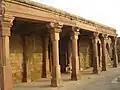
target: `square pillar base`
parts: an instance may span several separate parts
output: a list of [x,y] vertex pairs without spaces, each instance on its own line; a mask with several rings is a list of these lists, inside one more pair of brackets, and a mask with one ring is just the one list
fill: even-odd
[[107,71],[107,69],[108,68],[104,67],[103,66],[102,71]]
[[81,75],[80,72],[76,74],[71,74],[71,79],[72,81],[76,81],[81,79]]
[[99,74],[100,70],[98,69],[93,69],[93,74]]
[[58,66],[53,66],[53,70],[52,74],[51,85],[53,87],[57,87],[61,86],[62,80],[61,79],[60,66],[61,65],[56,65]]
[[9,66],[4,66],[0,67],[0,73],[1,71],[0,76],[0,81],[1,87],[0,85],[1,89],[2,90],[12,90],[12,74],[11,67]]

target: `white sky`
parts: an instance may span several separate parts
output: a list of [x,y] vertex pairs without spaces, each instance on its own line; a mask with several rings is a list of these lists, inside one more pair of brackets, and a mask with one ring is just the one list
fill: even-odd
[[78,15],[87,19],[88,19],[104,24],[112,27],[116,29],[117,29],[118,36],[120,36],[120,0],[33,0],[44,4],[50,5],[54,7],[56,7],[60,9],[64,10],[73,14]]

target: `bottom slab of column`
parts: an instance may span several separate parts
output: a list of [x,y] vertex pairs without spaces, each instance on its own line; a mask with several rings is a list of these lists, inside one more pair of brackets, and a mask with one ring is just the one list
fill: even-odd
[[80,80],[81,79],[81,75],[79,71],[76,75],[76,73],[72,73],[71,76],[71,80],[76,81],[76,80]]
[[93,68],[93,73],[95,74],[99,74],[100,70],[97,68]]
[[119,66],[117,64],[113,64],[113,67],[116,68]]
[[102,67],[102,71],[107,71],[107,67]]
[[1,90],[12,90],[12,72],[10,66],[4,66],[0,67],[0,86],[1,84],[0,88],[1,86]]
[[62,80],[61,79],[60,66],[61,65],[56,65],[58,66],[53,66],[52,77],[51,82],[51,86],[56,87],[57,87],[61,86]]

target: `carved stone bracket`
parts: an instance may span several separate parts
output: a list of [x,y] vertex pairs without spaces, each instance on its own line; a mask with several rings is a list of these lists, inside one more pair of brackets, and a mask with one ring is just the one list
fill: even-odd
[[61,31],[62,26],[63,28],[63,24],[61,23],[54,23],[50,22],[52,23],[47,24],[48,29],[50,29],[50,33],[56,32],[54,33],[60,33]]
[[99,37],[99,33],[98,32],[94,32],[93,34],[93,38],[96,39],[100,38]]
[[112,37],[111,39],[113,43],[116,43],[117,39],[117,37]]
[[92,41],[92,43],[97,43],[99,40],[99,33],[97,32],[93,32]]
[[71,37],[71,41],[73,39],[78,39],[78,35],[80,34],[79,30],[80,29],[76,27],[72,27]]
[[51,35],[51,40],[59,40],[59,34],[62,30],[63,24],[59,23],[51,23],[47,24],[47,26],[50,31],[49,31]]
[[10,28],[12,27],[13,23],[14,17],[8,15],[4,15],[3,19],[1,21],[1,35],[4,36],[10,36]]

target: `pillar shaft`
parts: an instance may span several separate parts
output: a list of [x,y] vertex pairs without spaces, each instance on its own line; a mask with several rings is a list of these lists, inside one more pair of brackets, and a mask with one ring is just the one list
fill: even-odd
[[114,38],[113,43],[113,67],[118,67],[118,62],[117,49],[116,45],[117,41],[116,38]]
[[[53,57],[53,61],[52,72],[52,81],[51,82],[52,86],[59,86],[60,85],[61,77],[60,69],[59,60],[59,45],[58,47],[59,43],[58,45],[58,40],[56,40],[52,41]],[[57,33],[56,32],[55,37],[58,37],[59,35],[59,33]]]
[[71,67],[71,60],[72,54],[71,49],[72,49],[71,45],[71,41],[69,39],[68,46],[68,59],[69,67]]
[[106,37],[103,36],[101,42],[102,40],[102,71],[107,71],[107,52],[106,49],[107,51],[106,46]]
[[93,36],[93,73],[94,73],[98,74],[99,72],[99,66],[98,53],[98,44],[97,46],[98,38],[98,33],[94,33]]
[[78,55],[78,48],[77,44],[78,46],[77,42],[79,33],[77,32],[73,32],[72,35],[71,39],[72,41],[72,67],[71,80],[77,80],[80,76],[79,72],[79,68]]
[[13,18],[4,17],[3,21],[1,21],[0,26],[1,26],[0,29],[0,73],[1,71],[0,78],[0,84],[1,90],[11,90],[12,88],[12,74],[9,58],[9,43],[10,29],[12,25]]
[[31,82],[31,73],[30,68],[29,65],[30,67],[29,63],[30,65],[29,59],[29,55],[30,57],[29,52],[30,52],[26,41],[27,37],[28,36],[21,36],[22,41],[23,43],[22,42],[23,50],[23,66],[22,64],[23,68],[23,76],[22,81],[25,82]]
[[62,85],[61,84],[61,75],[59,61],[59,34],[61,31],[62,25],[61,25],[57,23],[50,23],[48,26],[48,27],[50,30],[51,37],[52,47],[52,51],[53,55],[52,53],[53,57],[53,61],[52,70],[52,74],[51,85],[55,87]]

